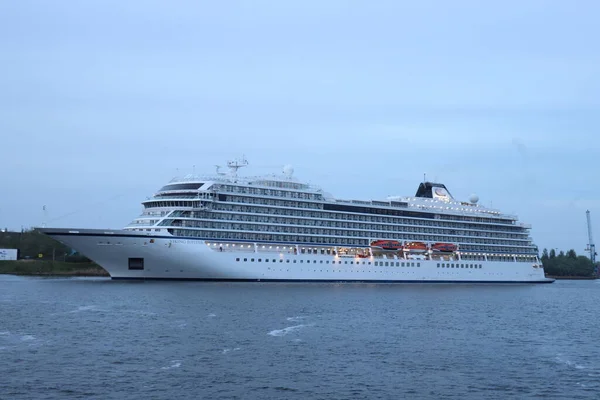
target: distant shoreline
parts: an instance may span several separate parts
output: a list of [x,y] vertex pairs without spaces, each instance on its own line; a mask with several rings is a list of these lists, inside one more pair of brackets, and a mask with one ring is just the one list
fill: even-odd
[[0,274],[5,274],[25,276],[66,276],[89,277],[107,277],[111,276],[102,268],[93,262],[74,263],[70,262],[30,260],[20,260],[16,261],[0,261]]
[[[0,261],[0,274],[6,274],[24,276],[61,276],[66,277],[70,276],[77,277],[110,277],[108,272],[93,262],[81,262],[77,263],[73,262],[30,260],[20,260],[16,261]],[[582,276],[561,276],[547,275],[546,278],[550,278],[558,280],[594,280],[598,277]]]

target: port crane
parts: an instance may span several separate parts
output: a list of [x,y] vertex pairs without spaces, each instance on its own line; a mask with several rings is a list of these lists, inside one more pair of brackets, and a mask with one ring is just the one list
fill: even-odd
[[590,211],[588,210],[587,209],[586,213],[588,233],[588,241],[589,239],[588,245],[585,251],[589,251],[590,257],[590,259],[594,267],[594,273],[597,277],[598,273],[598,268],[596,264],[596,260],[595,258],[597,254],[595,250],[595,245],[593,242],[592,229],[591,224]]

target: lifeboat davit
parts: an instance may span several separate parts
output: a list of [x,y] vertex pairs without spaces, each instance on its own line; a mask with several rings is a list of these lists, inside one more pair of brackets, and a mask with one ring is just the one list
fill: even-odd
[[416,253],[421,253],[425,252],[429,249],[428,248],[426,244],[422,242],[409,242],[411,243],[407,243],[404,247],[404,251]]
[[457,245],[450,243],[434,243],[431,247],[432,250],[438,252],[455,252],[457,249]]
[[402,244],[398,241],[392,240],[378,240],[371,242],[371,247],[373,248],[385,250],[392,250],[396,251],[401,249],[402,248]]

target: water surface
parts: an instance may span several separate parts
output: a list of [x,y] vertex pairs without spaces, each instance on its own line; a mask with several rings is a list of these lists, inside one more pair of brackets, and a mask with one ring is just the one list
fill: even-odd
[[600,395],[600,353],[598,349],[600,281],[561,281],[548,285],[226,283],[178,282],[127,282],[85,278],[41,278],[0,276],[0,399],[198,399],[348,399],[448,398],[463,399],[549,398],[562,399],[597,399]]

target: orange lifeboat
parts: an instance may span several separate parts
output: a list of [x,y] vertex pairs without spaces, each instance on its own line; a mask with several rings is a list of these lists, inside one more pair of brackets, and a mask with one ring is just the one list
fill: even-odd
[[402,244],[398,241],[392,240],[378,240],[371,242],[371,247],[373,248],[385,250],[392,250],[396,251],[401,249],[402,248]]
[[409,242],[411,243],[407,243],[404,247],[404,251],[417,253],[421,253],[426,252],[428,248],[426,244],[422,242]]
[[434,243],[431,247],[433,251],[440,252],[455,252],[457,249],[457,245],[450,243]]

